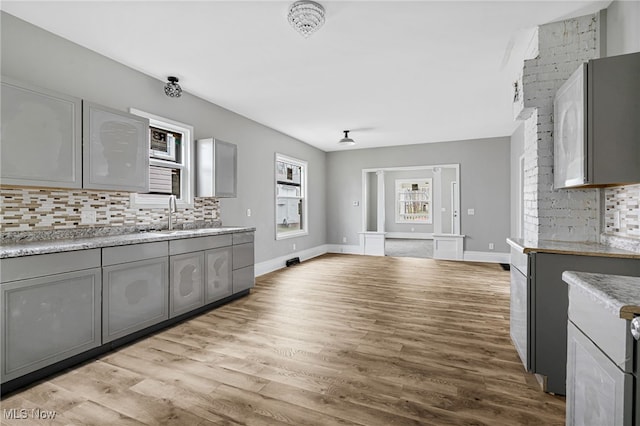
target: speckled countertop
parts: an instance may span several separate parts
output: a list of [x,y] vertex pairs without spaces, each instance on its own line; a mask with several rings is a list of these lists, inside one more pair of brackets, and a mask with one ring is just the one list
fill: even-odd
[[81,238],[34,241],[3,244],[0,248],[0,259],[79,250],[126,245],[196,237],[201,237],[243,232],[255,231],[255,227],[216,227],[185,230],[165,231],[154,231],[117,235]]
[[624,258],[631,258],[640,259],[640,253],[635,252],[597,243],[573,242],[542,240],[531,242],[516,238],[507,238],[507,243],[512,247],[522,253],[544,253],[561,254]]
[[633,319],[635,315],[640,315],[640,277],[633,277],[605,274],[565,271],[562,275],[563,280],[572,286],[577,286],[596,297],[599,302],[608,309],[609,312],[623,319]]

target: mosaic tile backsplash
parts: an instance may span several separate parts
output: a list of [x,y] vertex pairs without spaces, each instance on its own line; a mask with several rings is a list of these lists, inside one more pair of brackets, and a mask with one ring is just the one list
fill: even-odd
[[[0,187],[0,230],[3,234],[3,239],[12,233],[23,231],[46,231],[79,230],[100,232],[100,228],[155,228],[159,229],[167,227],[167,209],[130,209],[130,194],[126,192],[117,192],[39,188]],[[219,201],[214,198],[195,197],[193,208],[185,209],[179,208],[175,215],[177,227],[192,227],[196,222],[200,226],[220,226]],[[81,215],[82,211],[94,211],[96,216],[96,224],[82,224]]]
[[605,193],[604,232],[607,234],[622,237],[640,239],[640,185],[629,185],[611,188],[606,188]]

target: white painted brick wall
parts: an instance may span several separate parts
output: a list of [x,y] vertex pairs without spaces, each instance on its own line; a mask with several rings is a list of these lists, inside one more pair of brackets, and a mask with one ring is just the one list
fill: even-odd
[[594,14],[538,27],[537,57],[525,60],[522,75],[522,100],[514,109],[514,114],[520,119],[525,119],[524,228],[524,238],[533,241],[544,239],[571,241],[599,241],[599,191],[594,189],[582,190],[553,190],[553,99],[557,90],[582,62],[599,57],[599,14]]

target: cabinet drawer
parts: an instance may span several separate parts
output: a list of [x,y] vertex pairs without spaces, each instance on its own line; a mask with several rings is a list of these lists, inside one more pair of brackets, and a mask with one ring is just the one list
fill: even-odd
[[86,270],[13,282],[3,285],[0,292],[1,320],[2,382],[8,381],[85,351],[101,345],[101,312],[100,308],[101,288],[101,276],[99,267]]
[[199,251],[232,245],[232,238],[230,234],[225,234],[225,235],[190,238],[169,241],[169,254],[174,255],[197,251]]
[[528,275],[528,255],[523,253],[516,249],[511,248],[511,253],[510,260],[511,264],[519,270],[523,274],[527,277]]
[[233,292],[234,294],[247,289],[253,288],[255,284],[255,280],[254,265],[247,267],[239,269],[233,271]]
[[233,245],[233,268],[234,270],[249,266],[254,264],[254,243],[249,243],[247,244]]
[[110,247],[102,249],[102,265],[106,266],[142,260],[168,256],[168,244],[165,240],[160,242],[157,242],[114,247]]
[[585,334],[620,368],[627,372],[632,372],[633,350],[633,339],[629,329],[628,321],[617,317],[594,299],[594,297],[577,286],[570,285],[569,290],[569,299],[568,316],[571,321]]
[[0,259],[0,282],[4,283],[11,281],[26,279],[93,268],[100,267],[100,249],[85,250],[20,257],[16,258]]
[[241,233],[236,233],[232,234],[233,236],[233,244],[239,244],[250,243],[254,242],[254,232],[243,232]]

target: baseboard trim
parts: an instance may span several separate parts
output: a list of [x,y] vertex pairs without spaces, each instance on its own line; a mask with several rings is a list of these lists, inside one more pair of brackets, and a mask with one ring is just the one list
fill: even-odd
[[294,252],[255,264],[255,277],[260,276],[279,269],[286,267],[286,260],[298,256],[301,262],[324,254],[328,252],[328,245],[325,244],[308,249]]
[[466,251],[464,251],[463,258],[464,261],[480,262],[497,263],[501,263],[510,264],[510,253],[494,252],[467,251]]
[[363,250],[362,246],[358,245],[331,244],[328,244],[328,253],[351,254],[356,254],[361,255],[363,254]]
[[426,233],[404,232],[387,232],[385,236],[386,238],[409,239],[422,239],[429,240],[433,239],[433,233]]

